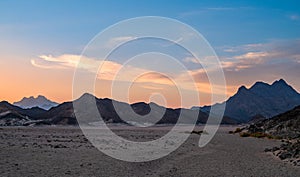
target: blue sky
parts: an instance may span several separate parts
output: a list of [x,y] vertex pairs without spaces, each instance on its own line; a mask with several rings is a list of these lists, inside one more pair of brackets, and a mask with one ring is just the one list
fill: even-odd
[[214,47],[218,47],[228,45],[240,45],[250,43],[258,43],[276,39],[290,39],[299,38],[300,18],[300,4],[296,1],[205,1],[144,1],[83,1],[79,2],[75,1],[49,1],[49,2],[33,0],[25,1],[4,0],[0,2],[0,23],[2,27],[1,37],[2,39],[13,43],[17,41],[21,41],[27,44],[25,48],[31,50],[35,53],[46,52],[63,53],[67,52],[72,53],[74,52],[79,53],[84,45],[96,34],[110,25],[122,20],[139,16],[145,16],[150,15],[159,16],[163,16],[177,19],[192,26],[202,33]]
[[[258,0],[245,1],[239,0],[235,1],[231,0],[205,1],[164,0],[116,1],[85,1],[57,0],[47,1],[29,0],[25,1],[3,0],[0,3],[0,64],[7,68],[1,68],[3,76],[9,74],[17,82],[9,84],[5,89],[0,90],[2,94],[0,99],[15,101],[22,96],[28,96],[36,94],[42,94],[59,101],[70,99],[70,95],[57,91],[50,91],[46,89],[48,81],[51,85],[63,84],[57,81],[57,76],[64,78],[64,82],[71,85],[72,77],[72,72],[63,70],[39,70],[30,63],[32,59],[44,55],[57,57],[56,62],[66,54],[79,55],[87,43],[97,34],[109,26],[125,19],[142,16],[162,16],[176,19],[191,26],[200,32],[208,41],[216,51],[222,62],[229,88],[229,94],[233,94],[241,84],[249,86],[259,79],[270,83],[279,78],[283,78],[293,85],[299,92],[300,88],[299,72],[300,58],[300,1]],[[21,81],[28,84],[28,89],[15,96],[6,93],[9,88],[18,87],[16,83]],[[17,66],[18,71],[25,73],[23,77],[6,69]],[[35,75],[41,75],[46,79],[40,79]],[[36,89],[29,89],[34,84]],[[65,90],[71,89],[64,85]],[[55,97],[55,93],[59,98]]]

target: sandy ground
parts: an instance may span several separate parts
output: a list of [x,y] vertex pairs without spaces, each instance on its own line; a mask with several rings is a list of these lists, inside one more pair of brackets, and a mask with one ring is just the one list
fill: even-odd
[[[264,152],[264,148],[269,148],[280,144],[279,141],[273,140],[250,138],[241,138],[237,135],[233,135],[226,133],[234,127],[221,127],[215,137],[208,145],[203,148],[198,148],[199,135],[194,134],[178,149],[166,157],[154,161],[139,163],[132,163],[116,160],[100,152],[87,141],[79,129],[74,127],[44,127],[0,128],[0,129],[0,177],[11,176],[77,176],[99,176],[103,177],[108,176],[118,176],[122,177],[127,176],[181,176],[185,177],[190,176],[244,176],[276,176],[280,177],[285,176],[300,176],[300,168],[281,161],[270,154]],[[124,137],[132,138],[135,135],[134,139],[145,139],[153,137],[158,137],[166,132],[164,127],[148,130],[133,130],[125,128],[117,128],[113,130]]]

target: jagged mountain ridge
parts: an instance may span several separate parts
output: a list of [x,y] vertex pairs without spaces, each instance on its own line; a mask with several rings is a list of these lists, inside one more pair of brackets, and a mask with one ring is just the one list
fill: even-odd
[[[245,86],[241,86],[238,90],[236,94],[231,97],[225,102],[218,104],[213,105],[217,110],[222,104],[226,104],[225,115],[237,120],[241,122],[247,122],[251,120],[254,116],[260,115],[267,118],[270,118],[281,113],[288,111],[296,106],[300,105],[300,94],[282,79],[274,82],[271,85],[263,82],[256,82],[253,86],[248,89]],[[205,112],[209,112],[211,106],[201,107],[200,109]]]
[[24,109],[33,108],[33,107],[37,107],[41,108],[45,110],[49,110],[49,109],[58,105],[58,103],[52,101],[43,96],[40,95],[35,98],[33,96],[26,98],[28,97],[25,97],[21,100],[17,102],[14,102],[13,105],[20,107]]

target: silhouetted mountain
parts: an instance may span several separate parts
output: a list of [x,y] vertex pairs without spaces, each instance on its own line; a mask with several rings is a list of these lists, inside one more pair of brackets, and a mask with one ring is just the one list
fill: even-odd
[[[251,118],[257,115],[260,115],[264,117],[269,118],[289,110],[298,105],[300,105],[300,94],[298,93],[289,85],[282,79],[278,80],[280,81],[276,81],[271,85],[261,82],[256,82],[249,90],[245,86],[241,86],[236,94],[228,99],[227,101],[221,104],[212,105],[218,110],[221,105],[226,103],[225,115],[242,122],[247,122],[251,120]],[[211,106],[207,106],[200,109],[205,112],[209,112]]]
[[14,104],[14,105],[22,108],[25,109],[36,107],[43,108],[41,109],[49,110],[49,109],[58,105],[59,104],[52,101],[51,101],[45,97],[40,95],[39,96],[35,98],[32,96],[28,98],[24,97],[21,101],[12,103]]
[[[143,102],[137,103],[131,105],[126,103],[104,98],[106,99],[99,99],[89,94],[85,94],[78,99],[71,102],[66,102],[54,107],[47,111],[39,108],[23,109],[5,102],[1,102],[0,107],[0,115],[5,113],[7,111],[12,114],[8,118],[5,114],[5,121],[10,123],[2,124],[3,125],[30,125],[30,123],[64,125],[77,125],[78,121],[75,116],[75,113],[84,119],[79,119],[80,123],[87,124],[98,122],[101,121],[96,117],[99,112],[105,123],[125,123],[145,125],[150,124],[171,124],[180,123],[187,124],[196,122],[197,123],[206,123],[208,116],[209,115],[198,110],[184,109],[176,109],[166,108],[153,103],[148,104]],[[237,122],[225,116],[221,123],[225,124],[236,124]],[[1,116],[0,119],[4,120]],[[183,117],[180,120],[179,117]],[[10,122],[9,120],[14,120]]]
[[[85,120],[81,120],[81,123],[85,123],[98,122],[97,115],[94,115],[95,113],[93,102],[96,103],[97,109],[105,122],[110,123],[124,123],[126,122],[119,117],[121,117],[133,123],[144,123],[152,117],[146,115],[151,111],[151,107],[156,106],[155,110],[165,110],[165,113],[160,116],[160,114],[155,112],[154,113],[153,117],[162,118],[158,122],[158,124],[173,124],[177,122],[181,110],[175,110],[167,108],[161,107],[153,103],[148,104],[144,103],[136,103],[131,105],[129,104],[105,98],[106,99],[99,99],[89,94],[84,94],[83,96],[73,102],[67,102],[49,110],[44,116],[43,119],[51,119],[53,124],[77,124],[77,121],[75,117],[74,111],[79,112],[84,119]],[[198,121],[204,123],[207,118],[207,114],[200,114],[201,119],[202,120]],[[73,110],[73,105],[74,103],[79,110]],[[185,120],[189,119],[187,116]]]

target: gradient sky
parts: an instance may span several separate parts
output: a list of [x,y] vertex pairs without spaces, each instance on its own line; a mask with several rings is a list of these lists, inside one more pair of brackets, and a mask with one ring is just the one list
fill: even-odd
[[[73,1],[69,0],[47,1],[29,0],[25,1],[1,0],[0,5],[0,100],[6,100],[10,102],[18,101],[23,97],[43,95],[54,101],[60,102],[72,100],[72,82],[74,70],[78,57],[88,42],[97,34],[109,26],[125,19],[142,16],[162,16],[176,19],[191,26],[200,32],[208,41],[214,49],[221,60],[227,83],[227,96],[234,94],[240,85],[250,86],[257,81],[271,82],[283,78],[298,91],[300,91],[300,1],[257,0],[247,1],[181,1],[177,0],[167,1],[156,0],[148,1],[143,0],[137,1]],[[148,101],[150,93],[159,89],[166,94],[169,107],[178,107],[177,93],[171,84],[167,85],[165,79],[159,80],[160,76],[146,76],[138,79],[142,81],[136,84],[136,90],[130,94],[129,102]],[[205,75],[197,73],[193,76],[201,88],[199,90],[201,101],[201,105],[210,104],[209,87]],[[97,97],[111,97],[109,91],[110,79],[97,83],[97,87],[102,89],[96,91]],[[121,65],[116,59],[115,63],[108,63],[108,71],[118,69]],[[152,84],[149,80],[156,81]],[[184,107],[193,106],[191,104]]]

